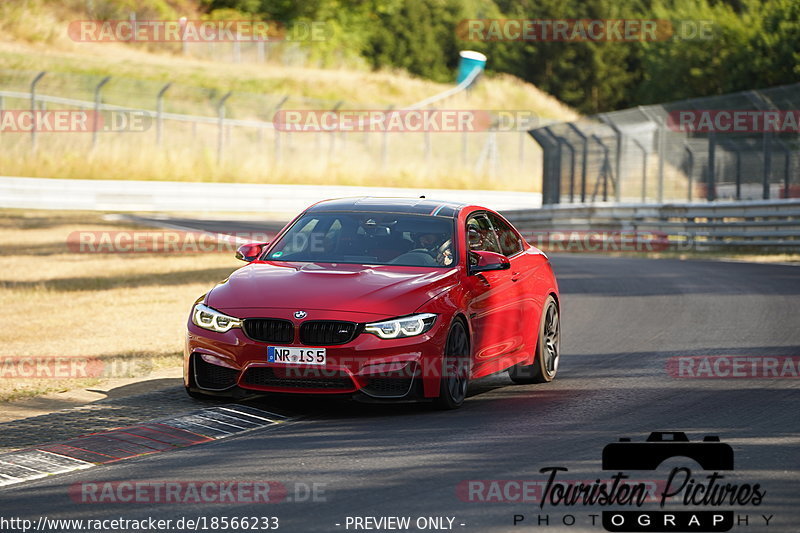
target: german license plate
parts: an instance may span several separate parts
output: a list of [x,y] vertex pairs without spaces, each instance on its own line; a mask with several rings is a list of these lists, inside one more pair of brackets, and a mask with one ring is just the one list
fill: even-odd
[[326,348],[308,348],[286,347],[280,347],[268,346],[267,362],[281,364],[325,365],[326,361]]

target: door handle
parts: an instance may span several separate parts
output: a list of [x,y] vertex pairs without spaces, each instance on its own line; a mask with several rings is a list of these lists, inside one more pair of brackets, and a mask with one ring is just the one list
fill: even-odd
[[514,282],[518,281],[521,274],[520,272],[513,272],[511,278],[512,281]]

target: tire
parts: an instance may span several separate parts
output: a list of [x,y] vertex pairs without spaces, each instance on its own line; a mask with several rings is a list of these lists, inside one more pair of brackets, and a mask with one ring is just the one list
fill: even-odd
[[553,296],[548,296],[544,306],[540,323],[535,358],[531,365],[517,364],[509,369],[509,376],[514,383],[520,384],[543,383],[551,382],[556,376],[560,357],[560,315],[558,307]]
[[471,361],[468,333],[464,324],[460,319],[453,323],[448,334],[443,359],[443,374],[440,379],[440,389],[439,394],[434,403],[438,409],[451,410],[460,407],[464,402],[469,381]]

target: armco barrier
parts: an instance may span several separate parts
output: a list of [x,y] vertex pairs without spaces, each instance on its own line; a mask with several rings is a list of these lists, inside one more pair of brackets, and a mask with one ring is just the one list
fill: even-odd
[[800,251],[800,200],[663,204],[565,205],[553,205],[533,210],[513,210],[503,212],[522,232],[537,232],[551,230],[657,232],[664,235],[676,248],[701,250],[720,249],[726,247],[761,248],[773,250],[783,250]]

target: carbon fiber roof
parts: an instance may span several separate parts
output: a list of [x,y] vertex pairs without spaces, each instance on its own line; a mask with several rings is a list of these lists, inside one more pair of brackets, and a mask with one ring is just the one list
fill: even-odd
[[354,198],[342,198],[323,201],[310,207],[306,212],[332,212],[337,211],[401,213],[427,215],[449,218],[455,218],[461,208],[468,204],[449,201],[444,201],[422,198],[405,198],[399,197],[395,198],[383,197],[358,197]]

